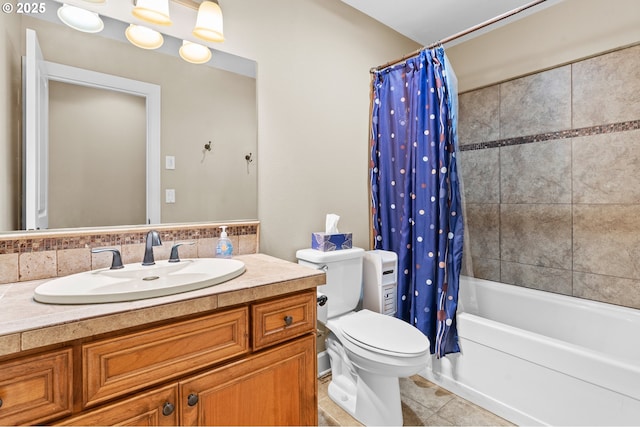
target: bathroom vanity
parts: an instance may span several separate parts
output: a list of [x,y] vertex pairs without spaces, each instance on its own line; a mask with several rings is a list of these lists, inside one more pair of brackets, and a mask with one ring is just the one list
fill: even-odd
[[323,272],[260,254],[238,256],[247,269],[240,277],[212,287],[175,295],[131,302],[85,305],[47,305],[32,301],[33,290],[42,280],[8,285],[0,302],[0,424],[121,425],[317,425],[316,332],[316,288],[326,280]]

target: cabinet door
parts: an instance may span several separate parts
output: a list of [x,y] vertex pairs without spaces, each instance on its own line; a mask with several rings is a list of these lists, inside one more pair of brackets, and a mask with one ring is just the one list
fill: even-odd
[[146,387],[158,385],[162,382],[174,379],[248,352],[248,308],[242,307],[139,332],[82,345],[83,393],[84,408],[96,405]]
[[108,426],[173,426],[178,425],[177,407],[178,385],[174,384],[163,388],[138,395],[132,398],[117,402],[75,417],[60,421],[57,425],[72,426],[87,426],[91,425]]
[[43,423],[48,420],[71,414],[72,390],[72,356],[71,349],[63,349],[39,355],[25,357],[0,365],[0,425],[27,424]]
[[183,425],[317,425],[317,393],[315,335],[310,334],[299,339],[263,352],[257,353],[246,359],[205,373],[180,383],[180,397]]

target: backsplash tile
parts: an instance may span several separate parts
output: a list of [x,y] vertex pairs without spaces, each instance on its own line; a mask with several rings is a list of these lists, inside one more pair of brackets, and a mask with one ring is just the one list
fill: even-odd
[[258,249],[258,242],[256,238],[252,235],[239,235],[238,238],[238,245],[236,246],[234,243],[234,249],[235,251],[237,246],[238,252],[243,254],[248,253],[257,253]]
[[91,253],[82,248],[74,248],[72,249],[63,249],[57,250],[57,276],[64,276],[90,270],[91,268]]
[[18,261],[19,257],[19,253],[11,253],[7,254],[0,254],[0,283],[9,283],[18,281],[19,273],[19,263]]
[[19,281],[25,281],[41,279],[51,277],[55,277],[57,274],[57,255],[55,250],[44,250],[46,251],[29,252],[21,253],[19,256]]
[[[197,251],[200,257],[215,257],[215,250],[217,242],[217,239],[209,238],[203,238],[198,240]],[[235,244],[234,249],[235,251]],[[232,242],[233,245],[233,239]]]
[[234,255],[257,253],[259,249],[259,221],[248,221],[247,222],[190,224],[178,225],[163,225],[143,227],[43,231],[6,234],[0,236],[0,284],[50,278],[72,274],[93,269],[110,267],[113,255],[109,252],[92,254],[90,249],[100,247],[113,247],[119,249],[124,263],[142,262],[145,248],[144,244],[147,232],[152,229],[159,230],[163,244],[159,247],[154,247],[154,255],[156,260],[169,259],[172,244],[182,242],[193,242],[193,245],[184,245],[179,248],[181,258],[200,257],[213,257],[215,253],[215,246],[220,233],[219,225],[228,225],[227,231],[234,245]]

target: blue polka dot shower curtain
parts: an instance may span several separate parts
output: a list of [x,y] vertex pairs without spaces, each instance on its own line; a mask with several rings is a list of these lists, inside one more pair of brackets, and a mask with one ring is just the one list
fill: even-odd
[[462,205],[456,165],[457,103],[456,79],[442,47],[424,50],[416,57],[397,65],[374,72],[372,81],[371,152],[370,177],[373,237],[376,249],[390,250],[398,254],[398,304],[396,316],[416,326],[431,340],[431,352],[439,357],[459,351],[455,314],[457,306],[459,277],[462,260],[463,234]]

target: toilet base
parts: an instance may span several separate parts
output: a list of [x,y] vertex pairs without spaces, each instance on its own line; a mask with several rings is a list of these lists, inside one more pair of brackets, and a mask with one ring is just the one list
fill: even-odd
[[333,339],[327,338],[327,351],[331,360],[332,379],[329,385],[328,392],[330,398],[343,409],[361,423],[365,425],[390,425],[399,426],[403,425],[403,418],[398,377],[392,377],[375,374],[359,369],[352,364],[348,358],[343,347]]

